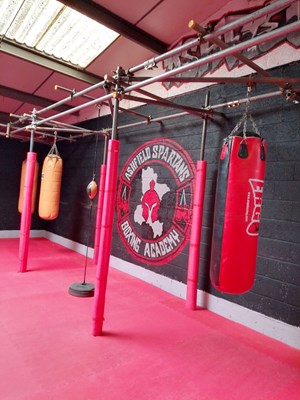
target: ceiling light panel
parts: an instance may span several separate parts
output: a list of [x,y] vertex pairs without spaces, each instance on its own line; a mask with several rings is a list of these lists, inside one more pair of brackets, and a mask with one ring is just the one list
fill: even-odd
[[111,44],[120,35],[113,31],[55,0],[0,0],[0,15],[3,16],[0,21],[0,35],[18,43],[59,59],[84,68]]

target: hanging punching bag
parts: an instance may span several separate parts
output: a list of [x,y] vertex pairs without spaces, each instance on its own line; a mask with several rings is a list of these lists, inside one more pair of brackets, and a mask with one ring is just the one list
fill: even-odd
[[238,294],[248,291],[253,286],[255,275],[258,238],[266,160],[266,143],[259,135],[243,133],[244,135],[229,135],[225,141],[220,154],[219,166],[216,191],[215,208],[213,227],[212,247],[210,269],[210,276],[213,286],[219,290],[227,293]]
[[[27,163],[25,158],[22,163],[21,172],[20,187],[19,191],[18,208],[19,213],[22,213],[23,205],[24,192],[24,188],[26,172],[26,167]],[[34,180],[32,197],[31,212],[32,213],[34,213],[35,207],[36,198],[37,190],[39,163],[36,161],[35,168]]]
[[63,162],[57,151],[56,145],[54,145],[46,157],[43,163],[41,178],[41,182],[39,202],[39,216],[43,219],[48,220],[52,220],[58,218],[60,197],[61,186],[62,172]]

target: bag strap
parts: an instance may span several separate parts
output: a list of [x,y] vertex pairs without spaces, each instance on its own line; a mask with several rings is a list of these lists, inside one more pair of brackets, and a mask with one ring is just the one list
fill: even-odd
[[49,151],[48,155],[58,155],[56,156],[60,157],[56,143],[57,137],[57,133],[55,130],[54,135],[54,143],[50,150]]

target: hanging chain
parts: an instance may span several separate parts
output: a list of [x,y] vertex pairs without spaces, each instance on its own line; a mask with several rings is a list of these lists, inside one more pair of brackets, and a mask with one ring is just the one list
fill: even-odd
[[241,118],[233,129],[229,136],[231,136],[235,134],[243,124],[243,138],[244,142],[246,140],[247,132],[247,123],[248,119],[250,120],[254,129],[255,133],[259,136],[261,136],[261,135],[255,122],[252,116],[250,108],[251,104],[251,99],[250,94],[252,89],[252,85],[248,85],[247,88],[247,94],[246,105],[245,110]]
[[95,146],[94,154],[93,171],[93,178],[91,179],[95,180],[96,172],[95,174],[96,169],[97,155],[98,139],[98,133],[96,133]]
[[244,114],[245,116],[243,126],[243,138],[244,142],[246,140],[247,128],[247,121],[250,115],[251,115],[250,110],[250,93],[252,89],[251,86],[248,86],[247,89],[247,97],[245,110]]

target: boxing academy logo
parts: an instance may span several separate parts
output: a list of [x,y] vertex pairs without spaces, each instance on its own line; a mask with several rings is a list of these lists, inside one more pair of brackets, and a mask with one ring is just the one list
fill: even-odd
[[185,245],[189,237],[192,212],[194,167],[193,161],[184,149],[175,142],[168,139],[160,139],[146,142],[134,152],[125,164],[120,176],[117,197],[117,212],[118,216],[117,225],[120,236],[126,248],[133,257],[150,264],[160,265],[166,263],[176,256]]
[[251,190],[248,193],[247,198],[245,218],[246,223],[248,223],[246,230],[247,234],[251,236],[258,236],[259,232],[259,227],[261,212],[264,180],[256,179],[249,179],[249,182]]

